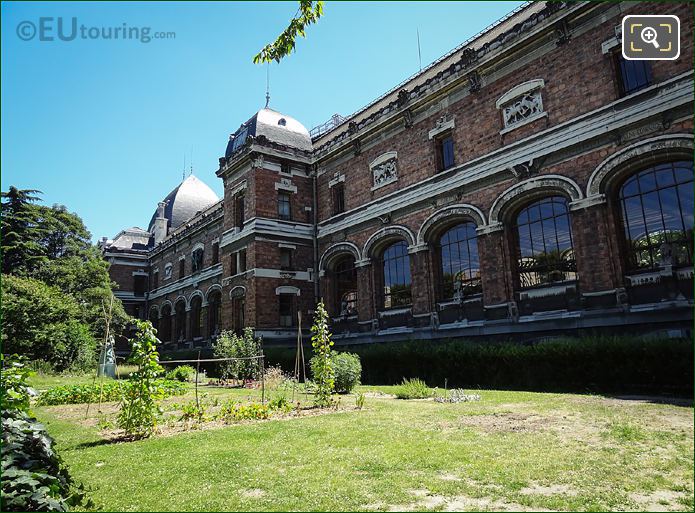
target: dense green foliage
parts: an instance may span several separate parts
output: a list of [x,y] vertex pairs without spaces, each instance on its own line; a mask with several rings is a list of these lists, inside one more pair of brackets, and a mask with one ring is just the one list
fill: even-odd
[[[64,385],[53,387],[42,392],[37,399],[37,405],[51,405],[97,403],[100,399],[105,402],[122,400],[126,389],[133,385],[128,381],[119,381],[108,379],[101,382],[86,384]],[[182,382],[169,379],[157,379],[154,383],[162,397],[185,394],[187,387]]]
[[[350,393],[360,382],[362,369],[359,356],[353,353],[331,351],[331,362],[334,373],[334,390],[338,393]],[[317,366],[320,360],[317,356],[313,356],[310,362],[310,366],[313,376],[316,376]]]
[[112,306],[112,332],[118,333],[129,320],[119,300],[113,298],[112,290],[113,286],[108,273],[108,265],[97,248],[91,245],[89,233],[78,216],[57,205],[50,207],[36,204],[38,191],[22,191],[10,186],[10,191],[2,193],[2,238],[3,264],[2,269],[3,321],[2,340],[4,353],[14,352],[47,362],[56,370],[93,368],[96,361],[96,340],[103,339],[105,331],[104,307]]
[[425,382],[417,378],[406,379],[404,378],[401,384],[395,388],[394,393],[398,399],[424,399],[433,395],[432,391]]
[[15,355],[10,356],[0,355],[0,360],[2,364],[2,371],[0,375],[0,407],[2,411],[11,410],[29,411],[30,403],[27,381],[32,372],[25,366],[26,358]]
[[332,402],[332,394],[335,388],[335,376],[332,359],[332,347],[334,343],[331,339],[331,334],[328,328],[327,321],[328,316],[322,301],[318,303],[316,310],[314,323],[311,329],[312,335],[312,344],[314,355],[311,360],[311,366],[315,389],[314,396],[315,404],[322,407],[327,406]]
[[2,381],[2,482],[1,507],[2,511],[66,511],[69,505],[78,505],[85,502],[83,488],[75,485],[61,459],[53,449],[54,441],[47,433],[44,427],[28,414],[29,402],[26,379],[30,376],[21,358],[3,358]]
[[188,365],[181,365],[176,367],[170,371],[166,375],[166,379],[176,381],[184,382],[193,381],[196,371],[192,366]]
[[[446,378],[449,387],[510,389],[546,391],[613,392],[693,394],[693,345],[690,339],[647,339],[634,336],[594,336],[582,338],[566,338],[527,344],[508,342],[473,342],[464,340],[416,341],[370,344],[340,347],[360,355],[362,367],[362,384],[398,384],[405,377],[419,377],[432,386],[443,387]],[[293,368],[296,349],[266,348],[266,356],[269,364],[280,364],[286,371]]]
[[136,336],[131,340],[132,348],[130,359],[139,368],[129,376],[130,386],[125,388],[118,420],[119,427],[125,430],[127,434],[142,437],[150,436],[156,428],[159,413],[158,400],[163,397],[163,393],[157,382],[157,377],[164,371],[158,362],[158,353],[156,349],[157,340],[155,336],[153,327],[149,321],[136,321]]
[[260,372],[261,360],[254,358],[261,355],[261,340],[253,337],[253,328],[247,327],[244,330],[243,335],[239,336],[235,333],[228,331],[223,331],[215,342],[213,349],[214,358],[237,358],[237,360],[219,362],[219,369],[220,375],[223,379],[232,378],[243,380],[247,380],[256,379]]

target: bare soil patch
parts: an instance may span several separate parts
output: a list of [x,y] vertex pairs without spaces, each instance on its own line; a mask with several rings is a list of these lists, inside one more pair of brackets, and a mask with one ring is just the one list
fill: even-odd
[[[509,511],[536,511],[541,512],[554,511],[536,507],[531,508],[514,502],[510,502],[486,497],[472,497],[464,495],[459,495],[452,497],[446,497],[431,493],[427,490],[411,490],[411,493],[415,496],[417,500],[409,504],[401,505],[392,505],[388,506],[387,511],[411,511],[423,509],[428,509],[439,508],[443,511],[451,512],[455,511],[476,510]],[[384,506],[378,505],[379,508]]]
[[658,490],[649,494],[631,493],[630,498],[637,503],[640,508],[645,511],[655,512],[684,511],[684,506],[677,500],[686,496],[683,492],[679,492],[667,490]]

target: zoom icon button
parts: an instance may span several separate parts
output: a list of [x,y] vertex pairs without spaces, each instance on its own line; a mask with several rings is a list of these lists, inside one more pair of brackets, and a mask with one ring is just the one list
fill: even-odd
[[622,53],[624,58],[628,60],[674,60],[679,57],[680,49],[680,19],[674,15],[628,15],[623,18],[622,27]]

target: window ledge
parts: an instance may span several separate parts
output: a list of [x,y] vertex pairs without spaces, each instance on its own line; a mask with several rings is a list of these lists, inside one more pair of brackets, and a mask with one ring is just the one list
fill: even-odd
[[576,291],[577,285],[575,281],[563,284],[549,285],[532,289],[524,290],[519,292],[519,296],[520,300],[536,299],[537,298],[562,295],[567,293]]
[[512,131],[522,126],[524,126],[542,118],[548,117],[548,114],[545,110],[544,112],[538,113],[522,121],[506,127],[500,131],[500,135],[503,135]]
[[383,310],[378,313],[379,317],[383,317],[394,316],[402,314],[410,313],[413,306],[408,306],[406,307],[396,307],[388,309]]

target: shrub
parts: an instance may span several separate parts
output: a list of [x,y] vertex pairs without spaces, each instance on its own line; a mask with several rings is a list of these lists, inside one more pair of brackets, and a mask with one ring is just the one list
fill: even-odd
[[287,413],[293,409],[292,405],[284,394],[279,394],[268,403],[269,410],[274,411],[279,411]]
[[192,366],[186,365],[182,365],[176,367],[172,370],[166,374],[166,379],[176,381],[184,382],[193,381],[195,374],[195,370]]
[[332,362],[335,374],[335,390],[339,393],[350,393],[354,388],[360,384],[361,375],[362,369],[359,356],[357,354],[344,352],[333,352]]
[[242,336],[237,336],[234,332],[225,331],[219,336],[213,348],[213,353],[216,358],[240,358],[237,360],[219,362],[220,377],[224,379],[233,378],[242,380],[253,379],[257,378],[260,372],[260,360],[251,358],[261,355],[261,340],[253,337],[253,328],[245,328]]
[[[524,344],[517,342],[488,340],[484,343],[467,340],[419,340],[346,346],[345,350],[359,354],[362,367],[362,384],[375,385],[396,385],[404,378],[418,377],[431,385],[443,386],[447,379],[450,387],[473,389],[482,388],[584,393],[589,392],[686,395],[693,397],[693,344],[691,339],[644,339],[637,336],[609,336],[604,335],[579,338],[564,338]],[[292,368],[296,353],[294,349],[270,348],[266,351],[268,361],[274,364],[280,362],[286,370]]]
[[162,393],[156,382],[156,378],[163,370],[158,361],[158,354],[156,348],[157,339],[154,334],[154,329],[149,321],[136,321],[137,331],[136,336],[132,341],[133,348],[131,358],[140,368],[129,377],[129,386],[125,388],[124,397],[118,417],[118,425],[125,430],[127,434],[143,437],[151,435],[155,431],[159,410],[157,402],[161,397]]
[[322,301],[318,303],[316,310],[314,323],[311,329],[312,333],[312,345],[314,352],[312,371],[315,386],[314,397],[314,401],[316,405],[322,407],[329,406],[332,401],[331,396],[334,389],[334,382],[335,376],[332,363],[332,349],[333,343],[327,323],[328,316]]
[[96,361],[96,342],[90,331],[89,325],[80,321],[83,316],[82,305],[72,295],[63,293],[57,288],[35,279],[3,274],[2,284],[3,300],[3,321],[2,340],[4,352],[22,354],[33,360],[43,360],[49,362],[57,371],[93,368]]
[[432,391],[425,382],[417,378],[409,379],[404,378],[401,384],[396,389],[394,393],[398,399],[423,399],[432,396]]

